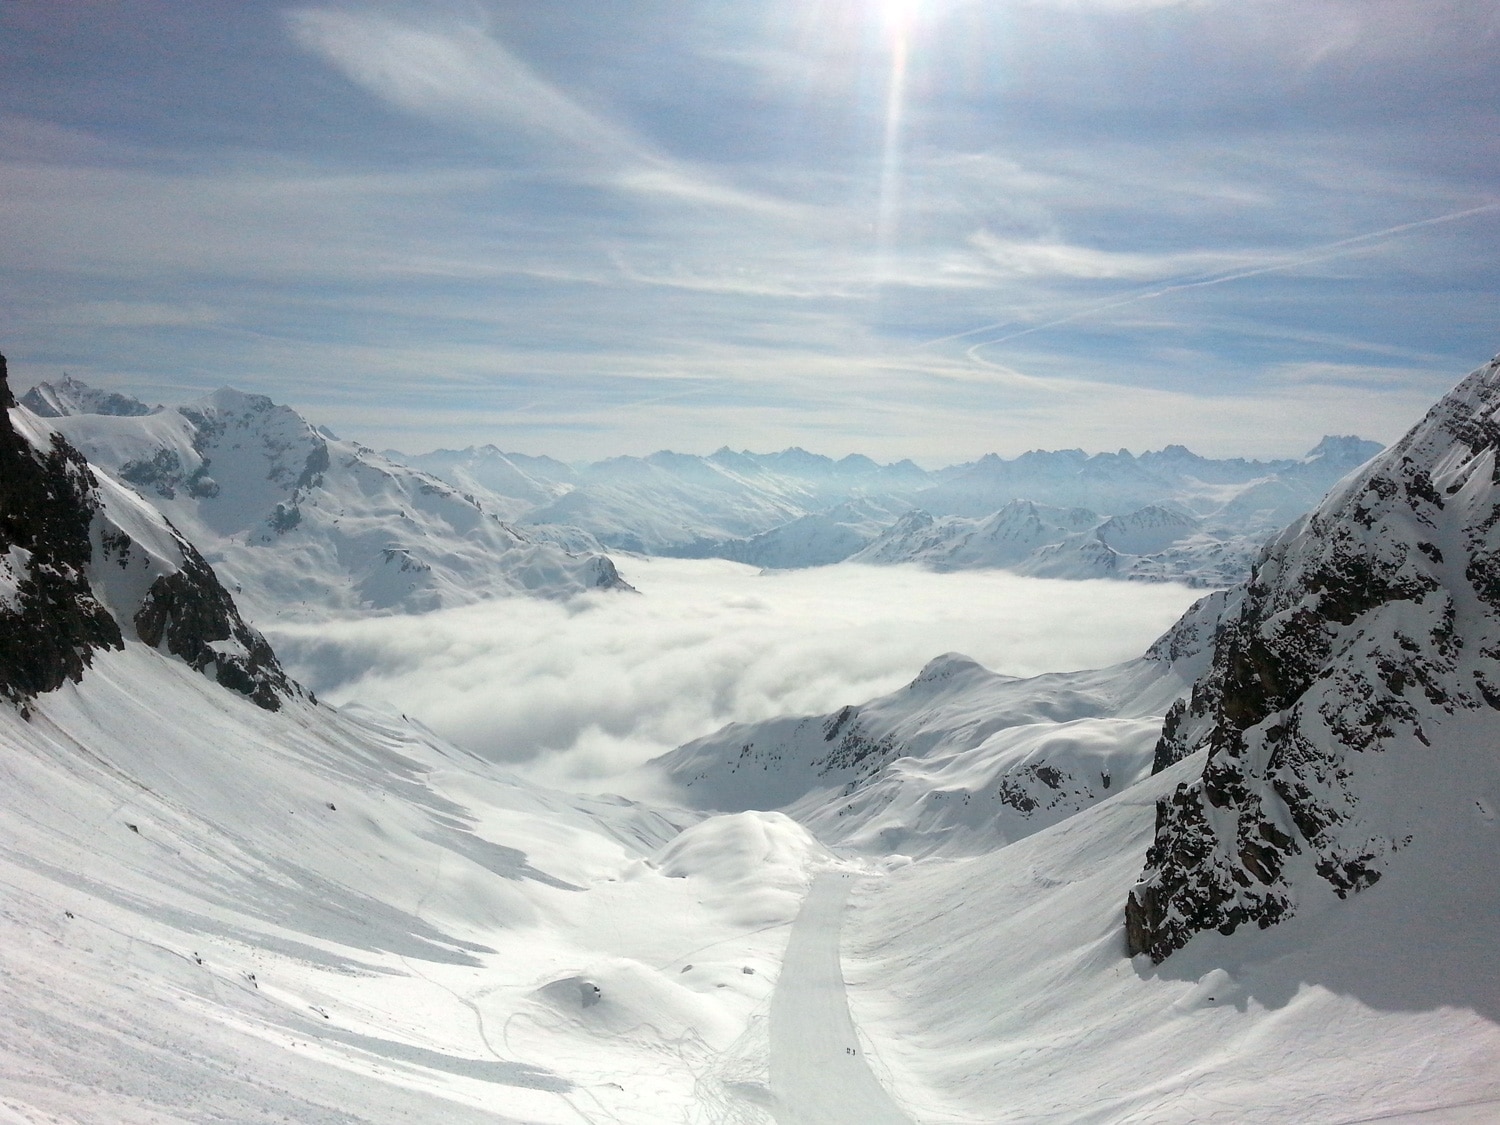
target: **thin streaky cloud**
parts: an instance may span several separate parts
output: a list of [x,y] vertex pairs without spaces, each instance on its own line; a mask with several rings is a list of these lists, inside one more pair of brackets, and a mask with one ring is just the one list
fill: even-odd
[[299,9],[286,16],[295,42],[325,59],[357,85],[401,110],[436,119],[491,140],[496,126],[561,143],[574,154],[583,154],[601,165],[594,175],[622,190],[706,206],[747,211],[780,218],[807,219],[815,213],[811,209],[736,188],[670,157],[638,133],[591,111],[542,78],[503,45],[478,28],[458,26],[419,26],[379,14],[327,9]]
[[[1372,247],[1382,241],[1414,230],[1462,220],[1481,214],[1500,210],[1500,202],[1491,202],[1471,208],[1401,224],[1326,244],[1312,251],[1262,266],[1178,281],[1108,301],[1093,304],[1060,317],[972,345],[967,354],[972,357],[978,348],[1001,344],[1032,334],[1068,324],[1090,316],[1182,291],[1215,286],[1248,278],[1281,272],[1336,259]],[[926,341],[916,347],[929,347],[1008,327],[1013,321],[998,322]]]

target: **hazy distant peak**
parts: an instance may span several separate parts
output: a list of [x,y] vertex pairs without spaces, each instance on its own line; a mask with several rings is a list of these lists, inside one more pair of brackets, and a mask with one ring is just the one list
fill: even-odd
[[1381,443],[1367,440],[1354,435],[1325,435],[1316,446],[1305,455],[1305,459],[1323,458],[1347,463],[1351,465],[1360,464],[1382,451],[1384,447]]
[[130,417],[147,415],[162,409],[151,407],[131,396],[96,389],[66,374],[58,383],[40,382],[21,398],[20,403],[40,417],[53,418],[84,414],[93,414]]

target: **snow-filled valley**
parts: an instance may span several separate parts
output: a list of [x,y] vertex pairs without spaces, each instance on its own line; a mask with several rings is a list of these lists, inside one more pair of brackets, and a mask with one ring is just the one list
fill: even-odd
[[1144,456],[1031,455],[942,473],[799,453],[624,459],[585,470],[483,450],[396,459],[319,430],[283,406],[234,392],[157,410],[71,382],[13,400],[0,367],[0,640],[0,1122],[965,1122],[1474,1122],[1500,1120],[1500,987],[1492,970],[1500,924],[1500,492],[1500,362],[1472,374],[1391,450],[1333,438],[1301,462],[1209,462],[1177,447]]

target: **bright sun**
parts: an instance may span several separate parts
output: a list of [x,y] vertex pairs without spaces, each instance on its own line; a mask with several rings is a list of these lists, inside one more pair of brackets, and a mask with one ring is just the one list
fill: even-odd
[[912,23],[922,6],[922,0],[880,0],[881,11],[887,25],[894,32],[901,33]]

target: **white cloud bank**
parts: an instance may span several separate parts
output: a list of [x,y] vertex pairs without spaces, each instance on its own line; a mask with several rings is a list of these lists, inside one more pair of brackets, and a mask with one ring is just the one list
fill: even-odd
[[621,567],[643,595],[593,595],[564,604],[511,599],[413,617],[386,617],[271,627],[270,637],[294,674],[334,704],[355,701],[399,709],[461,745],[554,782],[604,788],[643,761],[732,721],[825,711],[897,688],[936,655],[957,650],[1000,672],[1021,675],[1109,664],[1138,655],[1201,593],[1180,586],[1028,579],[997,571],[940,575],[913,568],[838,567],[762,574],[734,562],[627,559]]

